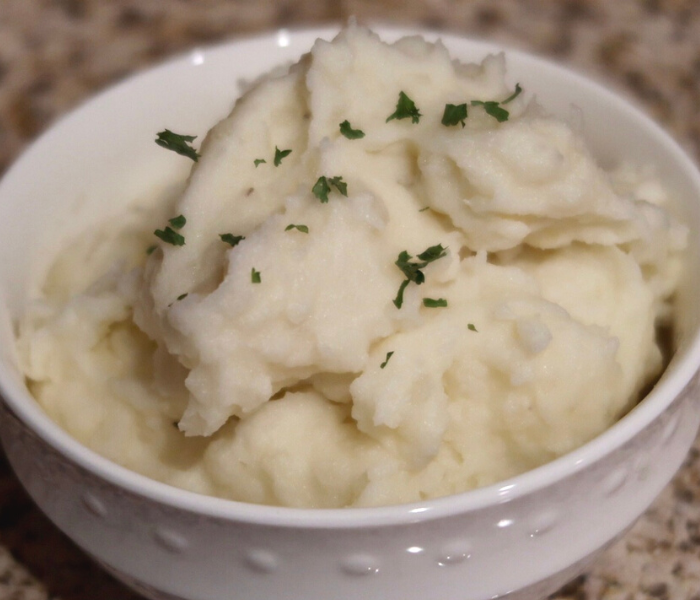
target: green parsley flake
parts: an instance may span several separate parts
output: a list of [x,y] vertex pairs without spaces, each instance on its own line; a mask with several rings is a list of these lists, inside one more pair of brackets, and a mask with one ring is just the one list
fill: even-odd
[[280,151],[276,145],[275,150],[274,165],[278,167],[281,163],[283,158],[284,158],[289,155],[292,151],[291,149],[281,150]]
[[522,89],[519,83],[516,83],[515,91],[507,98],[500,103],[502,104],[506,104],[510,102],[516,98],[518,96],[519,96],[522,91]]
[[509,116],[509,112],[501,107],[499,102],[495,101],[481,101],[475,100],[471,102],[471,106],[483,106],[485,112],[496,119],[500,123],[508,120]]
[[336,176],[329,179],[329,183],[335,187],[342,195],[346,197],[348,196],[347,191],[347,183],[343,181],[342,176]]
[[420,269],[425,266],[420,263],[410,262],[413,257],[406,251],[402,251],[395,262],[395,265],[399,267],[406,277],[409,282],[412,281],[420,285],[424,282],[425,278],[423,273]]
[[404,298],[404,291],[411,281],[407,279],[403,281],[393,302],[397,309],[400,309],[402,306]]
[[409,281],[412,281],[420,285],[426,280],[421,270],[430,263],[446,255],[446,249],[439,244],[428,248],[423,252],[416,256],[422,262],[410,262],[413,257],[406,251],[402,251],[399,255],[395,263],[402,271]]
[[219,238],[220,237],[222,241],[227,243],[234,248],[237,244],[246,238],[243,236],[237,236],[230,233],[226,233],[224,234],[220,234]]
[[182,300],[188,296],[188,293],[184,293],[177,297],[177,301],[181,301]]
[[471,323],[468,324],[468,328],[470,331],[477,332],[478,332],[475,326]]
[[356,139],[360,139],[365,137],[365,133],[361,130],[352,128],[348,120],[346,120],[339,124],[341,134],[347,138],[351,140]]
[[328,180],[325,176],[321,176],[314,185],[312,189],[312,193],[323,203],[328,203],[328,195],[331,190]]
[[423,304],[425,307],[432,308],[447,307],[448,305],[447,300],[443,298],[436,299],[428,298],[423,298]]
[[417,212],[422,212],[426,211],[431,207],[425,206],[427,207],[424,207]]
[[178,134],[166,129],[158,133],[155,142],[160,146],[192,159],[193,161],[197,162],[200,155],[190,144],[198,136],[191,136]]
[[522,89],[519,83],[517,83],[514,92],[504,100],[500,102],[496,101],[483,101],[475,100],[471,101],[471,106],[483,106],[485,112],[496,119],[499,123],[509,120],[509,112],[501,106],[507,104],[519,96],[522,91]]
[[266,164],[266,160],[264,159],[256,159],[253,161],[256,168],[261,164]]
[[445,256],[446,256],[446,248],[443,248],[441,244],[437,244],[428,248],[423,252],[416,256],[422,261],[426,263],[419,268],[422,268],[427,265],[427,264]]
[[312,193],[323,203],[328,203],[328,195],[331,191],[331,186],[335,187],[342,195],[347,197],[347,183],[343,181],[342,176],[337,176],[330,178],[321,175],[312,188]]
[[309,230],[307,226],[302,224],[296,225],[298,224],[289,224],[285,229],[285,231],[288,231],[294,229],[304,233],[309,233]]
[[251,271],[251,281],[253,284],[257,284],[261,283],[261,273],[254,268],[252,268]]
[[461,123],[462,127],[465,127],[465,120],[468,116],[467,105],[466,103],[458,105],[446,104],[441,122],[444,126],[455,126],[459,123]]
[[394,351],[389,351],[391,352],[387,352],[384,362],[381,363],[380,368],[380,369],[384,369],[387,365],[390,359],[394,353]]
[[181,246],[185,245],[185,238],[180,234],[174,231],[171,227],[167,226],[162,230],[155,230],[154,234],[163,241],[167,243],[171,244],[175,246]]
[[425,280],[425,276],[421,269],[425,267],[430,263],[446,255],[446,249],[440,244],[428,248],[417,256],[420,262],[411,262],[412,257],[407,251],[403,251],[399,254],[395,264],[405,275],[406,279],[401,285],[396,297],[393,302],[398,309],[402,308],[404,291],[411,281],[420,286]]
[[399,94],[399,98],[397,103],[395,112],[386,119],[386,123],[395,119],[399,120],[409,118],[411,118],[413,124],[418,124],[421,116],[422,116],[415,104],[402,90]]
[[507,121],[509,118],[509,113],[506,109],[502,108],[498,102],[485,102],[484,107],[486,113],[495,118],[499,123]]
[[146,253],[147,255],[151,255],[157,248],[157,245],[152,245],[147,248]]
[[186,223],[186,219],[183,215],[178,216],[168,220],[170,224],[174,229],[180,230]]

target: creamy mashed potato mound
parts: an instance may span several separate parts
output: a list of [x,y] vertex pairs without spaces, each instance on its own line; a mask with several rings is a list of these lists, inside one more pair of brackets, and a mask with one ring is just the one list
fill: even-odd
[[[412,36],[388,46],[368,30],[352,25],[331,42],[319,41],[299,63],[255,81],[227,117],[209,132],[183,191],[173,200],[129,208],[117,232],[113,224],[69,244],[57,259],[38,298],[20,324],[19,349],[30,388],[51,417],[81,442],[130,469],[182,488],[246,502],[303,507],[371,506],[417,501],[487,485],[536,467],[586,443],[628,412],[663,369],[657,331],[670,323],[670,299],[679,276],[686,231],[668,213],[672,200],[651,171],[624,164],[609,173],[599,167],[574,126],[546,115],[529,89],[515,96],[516,82],[507,80],[504,56],[487,56],[481,64],[458,64],[443,47]],[[184,245],[168,244],[152,234],[182,214],[170,229],[184,238]],[[446,105],[467,105],[467,117],[443,124]],[[352,140],[340,131],[343,122],[365,134]],[[233,245],[221,238],[222,233],[245,238]]]

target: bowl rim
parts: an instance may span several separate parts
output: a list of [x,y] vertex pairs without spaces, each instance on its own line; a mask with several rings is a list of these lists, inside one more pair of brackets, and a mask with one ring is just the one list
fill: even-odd
[[[332,528],[385,527],[432,520],[476,511],[529,495],[576,474],[625,444],[648,426],[673,403],[692,379],[700,365],[700,331],[696,331],[683,354],[674,356],[654,388],[626,415],[588,443],[552,461],[514,477],[485,487],[440,498],[400,505],[322,509],[296,508],[252,504],[209,496],[171,486],[125,468],[103,457],[76,440],[48,417],[25,387],[19,384],[8,366],[0,360],[0,398],[14,415],[54,450],[98,478],[138,496],[169,507],[218,519],[289,528]],[[406,35],[422,35],[430,39],[473,43],[489,53],[502,51],[576,81],[604,99],[628,110],[640,122],[681,168],[700,194],[700,173],[694,162],[671,136],[631,100],[572,68],[534,54],[478,38],[428,29],[395,27],[377,23],[372,25],[372,30],[391,39]],[[60,124],[87,106],[153,72],[189,64],[193,51],[204,58],[216,52],[232,52],[241,44],[278,39],[281,34],[303,39],[333,36],[341,28],[335,26],[286,28],[237,37],[215,45],[199,47],[166,60],[152,67],[137,71],[121,81],[92,96],[62,117],[26,148],[10,167],[0,183],[0,199],[3,194],[3,183],[21,161],[28,160],[29,150],[38,144]]]

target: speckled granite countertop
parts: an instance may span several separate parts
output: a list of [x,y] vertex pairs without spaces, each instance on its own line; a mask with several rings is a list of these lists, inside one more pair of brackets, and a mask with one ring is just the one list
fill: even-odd
[[[377,21],[442,29],[483,38],[553,57],[593,76],[635,99],[672,133],[697,161],[700,151],[700,0],[135,0],[0,0],[0,174],[27,144],[57,118],[91,94],[131,72],[187,48],[277,27],[340,23],[352,14],[365,22]],[[700,600],[700,440],[677,476],[635,527],[587,572],[554,597],[558,600]],[[105,574],[46,520],[23,492],[0,453],[0,600],[134,600],[138,597]]]

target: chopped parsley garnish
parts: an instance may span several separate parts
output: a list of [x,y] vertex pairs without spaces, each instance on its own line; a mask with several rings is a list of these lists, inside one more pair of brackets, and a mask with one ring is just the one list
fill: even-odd
[[436,299],[428,298],[423,298],[423,304],[425,307],[432,308],[447,307],[448,305],[447,300],[443,298]]
[[427,265],[427,264],[445,256],[446,256],[446,248],[443,248],[441,244],[439,244],[430,247],[423,252],[417,255],[420,260],[426,262],[419,268],[422,268]]
[[463,128],[468,115],[468,105],[483,107],[486,113],[494,118],[500,123],[508,120],[509,116],[509,111],[502,106],[508,104],[520,95],[523,91],[519,83],[515,85],[515,90],[504,101],[490,101],[472,100],[471,102],[457,105],[451,104],[446,104],[441,122],[444,126],[455,126],[460,122]]
[[509,116],[509,112],[501,107],[499,102],[495,101],[481,101],[475,100],[471,102],[471,106],[483,106],[486,113],[495,118],[499,122],[503,122],[508,120]]
[[342,195],[347,197],[347,183],[343,181],[342,176],[337,176],[329,178],[325,176],[321,176],[314,185],[311,192],[323,203],[328,203],[328,195],[331,191],[331,186],[335,187]]
[[411,281],[407,279],[402,282],[399,288],[397,295],[393,301],[393,302],[397,309],[401,309],[403,302],[404,291],[410,282]]
[[352,128],[348,120],[346,120],[339,124],[341,134],[348,139],[360,139],[364,137],[365,133],[361,130]]
[[163,241],[170,244],[177,246],[181,246],[185,245],[185,238],[170,227],[167,226],[162,230],[159,229],[154,231],[154,234]]
[[441,122],[444,126],[454,126],[461,122],[462,127],[465,127],[465,120],[468,116],[467,105],[466,103],[458,105],[446,104]]
[[412,281],[418,284],[422,284],[425,279],[423,272],[419,270],[428,264],[410,262],[413,257],[406,251],[402,251],[399,255],[395,263],[408,279],[408,281]]
[[389,361],[394,353],[394,351],[389,351],[391,352],[387,352],[385,359],[380,365],[380,369],[384,369],[387,365]]
[[193,161],[197,162],[200,155],[190,144],[198,136],[191,136],[178,134],[166,129],[158,133],[155,142],[160,146],[192,159]]
[[251,281],[254,285],[255,284],[261,283],[261,273],[254,268],[252,268],[251,271]]
[[243,236],[237,236],[231,233],[220,234],[221,240],[227,243],[234,248],[237,244],[246,238]]
[[502,105],[509,103],[517,97],[522,91],[520,84],[516,84],[515,90],[511,95],[501,102],[495,101],[483,101],[475,100],[471,101],[471,106],[483,106],[485,112],[496,119],[500,123],[508,120],[509,116],[509,111],[503,108]]
[[157,245],[151,245],[153,246],[149,246],[146,250],[146,254],[149,255],[150,255],[157,249]]
[[522,89],[519,83],[516,83],[515,91],[507,98],[500,103],[502,104],[506,104],[510,102],[516,98],[522,91]]
[[395,263],[406,276],[408,280],[421,285],[425,280],[424,274],[421,270],[430,263],[446,255],[446,249],[439,244],[428,248],[423,252],[416,256],[421,262],[410,262],[413,257],[406,251],[402,251],[399,255]]
[[281,150],[280,151],[276,145],[275,149],[274,164],[275,166],[279,166],[281,163],[283,158],[284,158],[289,155],[292,151],[291,149]]
[[419,285],[425,281],[425,276],[421,269],[425,267],[430,263],[446,255],[446,249],[440,244],[428,248],[417,256],[420,262],[411,262],[412,256],[406,251],[402,251],[395,262],[396,266],[404,273],[406,279],[401,285],[394,301],[395,306],[400,309],[403,303],[403,295],[406,288],[411,281]]
[[468,327],[469,330],[474,332],[478,332],[475,326],[471,323],[469,323],[467,327]]
[[321,176],[314,185],[312,189],[312,193],[324,203],[328,203],[328,195],[331,190],[327,177]]
[[307,226],[302,224],[296,225],[298,224],[289,224],[285,229],[285,231],[288,231],[292,229],[295,229],[301,232],[309,234],[309,230]]
[[179,230],[183,228],[186,223],[186,219],[183,215],[179,215],[179,216],[169,219],[169,223],[173,228]]
[[343,181],[342,176],[336,176],[329,179],[329,183],[337,189],[343,196],[347,197],[347,183]]
[[253,161],[256,168],[261,164],[266,164],[266,160],[264,159],[256,159]]
[[168,308],[172,307],[175,303],[175,302],[180,301],[187,297],[188,295],[188,293],[184,293],[175,298],[177,299],[169,304],[168,303]]
[[399,98],[397,103],[395,112],[389,116],[385,121],[388,122],[395,119],[399,120],[409,118],[411,118],[413,124],[418,124],[421,116],[422,116],[415,104],[413,100],[408,97],[402,90],[399,94]]
[[431,207],[427,206],[425,207],[424,207],[417,212],[422,212],[426,211]]

